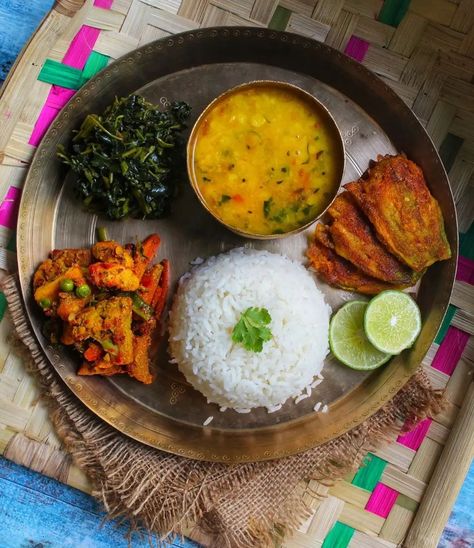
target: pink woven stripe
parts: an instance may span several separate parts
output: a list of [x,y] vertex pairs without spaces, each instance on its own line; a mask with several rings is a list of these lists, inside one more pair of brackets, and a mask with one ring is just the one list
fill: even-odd
[[432,363],[432,367],[449,375],[451,375],[455,368],[460,358],[469,339],[470,335],[453,326],[450,326],[440,346]]
[[100,33],[100,30],[86,25],[83,25],[72,41],[62,61],[63,64],[82,70],[84,67],[91,52]]
[[474,285],[474,261],[465,257],[461,256],[458,258],[458,262],[456,278],[457,280],[462,281]]
[[386,519],[395,503],[399,493],[393,489],[379,482],[376,486],[369,499],[365,508],[366,510],[371,512]]
[[[70,44],[68,49],[62,61],[66,65],[82,70],[83,69],[100,33],[100,29],[95,28],[87,25],[83,25]],[[108,9],[112,6],[113,0],[94,0],[94,6],[99,7],[104,9]]]
[[16,226],[19,206],[21,194],[21,189],[13,186],[10,186],[4,199],[0,206],[0,225],[8,228],[13,230]]
[[417,451],[419,448],[428,431],[432,421],[431,419],[425,419],[418,424],[415,428],[406,434],[398,436],[397,442],[415,451]]
[[[29,144],[37,147],[49,127],[59,112],[76,92],[60,86],[53,85],[37,120],[29,140]],[[100,33],[99,29],[83,25],[72,41],[62,61],[66,65],[82,70],[87,61]],[[94,5],[101,8],[108,9],[112,6],[114,0],[94,0]]]
[[344,51],[345,54],[351,57],[359,62],[363,61],[368,50],[370,44],[366,41],[353,35],[352,35]]
[[59,112],[74,94],[76,91],[53,85],[50,91],[44,106],[36,122],[32,133],[29,140],[29,144],[37,147],[49,127]]
[[113,3],[113,0],[94,0],[94,6],[99,7],[106,9],[110,9]]

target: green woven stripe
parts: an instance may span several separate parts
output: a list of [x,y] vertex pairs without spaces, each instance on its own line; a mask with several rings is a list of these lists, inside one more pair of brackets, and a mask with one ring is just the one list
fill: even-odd
[[420,504],[415,501],[407,496],[402,494],[399,494],[396,500],[396,505],[397,505],[414,513],[417,511],[419,505]]
[[39,80],[50,84],[57,85],[71,89],[77,89],[81,86],[82,71],[53,60],[47,59],[46,60],[38,77]]
[[444,139],[440,147],[439,152],[442,161],[447,172],[449,172],[462,145],[464,141],[463,139],[455,135],[448,133]]
[[385,0],[378,17],[379,21],[386,24],[397,27],[400,23],[405,15],[408,9],[411,0]]
[[351,540],[355,530],[351,527],[340,522],[336,522],[332,529],[326,537],[322,545],[322,548],[346,548],[349,544]]
[[474,222],[470,227],[467,233],[460,234],[460,247],[459,251],[460,255],[470,259],[474,260]]
[[15,232],[8,242],[6,249],[9,251],[16,253],[16,234]]
[[280,6],[277,6],[269,23],[268,28],[275,30],[285,30],[292,12],[289,10]]
[[7,302],[5,297],[3,293],[1,291],[0,294],[0,320],[2,319],[5,313],[7,306]]
[[109,61],[110,57],[97,52],[92,51],[87,61],[82,73],[81,85],[86,82],[96,74],[106,67]]
[[452,305],[449,305],[448,309],[439,330],[434,342],[440,345],[446,335],[448,329],[450,325],[454,315],[456,311],[456,307]]
[[359,469],[352,480],[352,484],[358,487],[365,489],[372,492],[380,479],[388,462],[370,453],[369,452],[364,460],[364,464]]

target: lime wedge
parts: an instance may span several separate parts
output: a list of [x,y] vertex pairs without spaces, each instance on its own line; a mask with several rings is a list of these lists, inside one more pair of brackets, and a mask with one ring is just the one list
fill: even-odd
[[408,294],[394,290],[388,290],[381,293],[371,300],[366,310],[364,322],[365,331],[370,342],[380,351],[392,354],[398,354],[405,349],[411,347],[421,330],[421,318],[419,309],[416,303]]
[[335,357],[344,364],[354,369],[361,370],[371,370],[376,368],[387,362],[392,355],[380,351],[371,344],[365,334],[364,327],[364,315],[369,303],[362,301],[351,301],[342,306],[331,319],[329,331],[329,342],[331,350]]

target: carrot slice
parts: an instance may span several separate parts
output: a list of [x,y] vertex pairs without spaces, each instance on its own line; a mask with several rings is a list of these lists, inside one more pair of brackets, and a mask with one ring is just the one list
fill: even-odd
[[160,245],[160,237],[156,234],[152,234],[145,238],[139,247],[134,258],[135,262],[135,266],[134,269],[135,273],[140,280],[146,271],[147,267],[154,257]]
[[156,291],[159,286],[160,279],[162,274],[163,268],[162,264],[156,264],[146,270],[142,277],[141,282],[141,288],[139,292],[140,296],[145,303],[152,305],[153,297]]
[[98,344],[94,343],[90,343],[88,347],[83,354],[85,359],[89,362],[94,362],[99,359],[100,359],[103,353],[102,349]]
[[160,278],[159,285],[154,295],[152,305],[155,310],[155,317],[159,320],[163,312],[165,306],[166,300],[168,294],[170,281],[170,270],[169,261],[165,258],[161,263],[163,270]]

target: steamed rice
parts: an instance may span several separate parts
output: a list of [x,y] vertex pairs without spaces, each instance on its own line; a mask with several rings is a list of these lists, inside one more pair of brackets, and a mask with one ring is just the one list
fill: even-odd
[[[330,310],[312,277],[304,267],[283,256],[268,252],[239,248],[210,259],[193,270],[180,284],[170,314],[170,352],[186,379],[210,401],[222,406],[245,411],[255,407],[264,406],[271,409],[283,403],[290,397],[297,398],[321,371],[328,348],[328,331]],[[250,307],[264,307],[270,312],[272,339],[264,343],[262,352],[253,352],[232,341],[232,331],[242,313]]]

